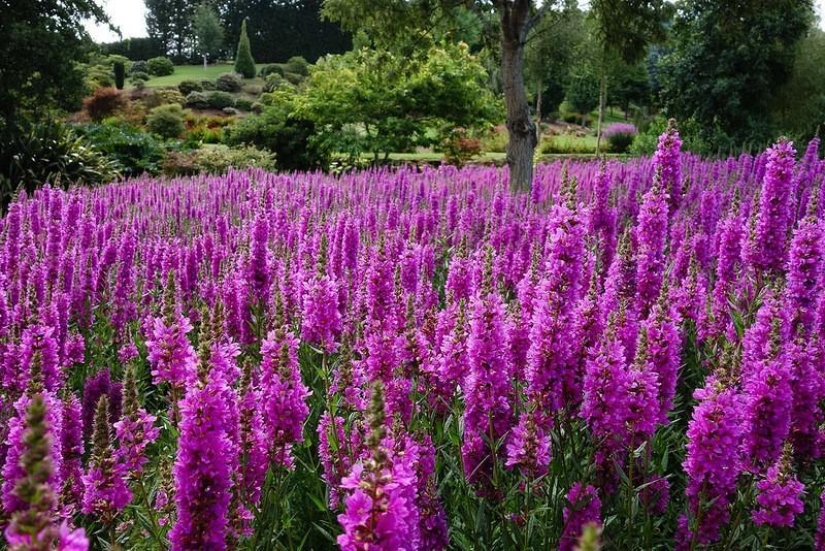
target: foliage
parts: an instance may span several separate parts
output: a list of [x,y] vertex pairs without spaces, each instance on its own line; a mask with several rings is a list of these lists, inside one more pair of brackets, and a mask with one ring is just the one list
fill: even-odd
[[98,122],[113,115],[124,108],[128,100],[124,96],[122,92],[114,88],[108,87],[96,89],[91,97],[84,99],[83,104],[84,109],[91,119]]
[[52,123],[26,125],[20,128],[11,129],[7,127],[0,132],[0,207],[5,208],[18,188],[30,193],[45,184],[61,187],[67,187],[71,185],[93,185],[113,180],[119,176],[116,163],[108,159],[101,153],[88,145],[70,129],[64,125]]
[[248,112],[252,110],[253,101],[251,99],[243,97],[238,97],[234,99],[234,107],[239,110]]
[[234,105],[235,99],[232,95],[227,92],[220,91],[206,92],[206,97],[209,107],[221,110],[227,107],[230,107]]
[[231,72],[229,73],[223,73],[216,79],[215,84],[216,89],[220,91],[235,93],[242,91],[242,77],[237,73]]
[[117,162],[121,173],[126,177],[137,176],[145,172],[157,175],[164,152],[163,145],[150,134],[125,124],[104,124],[102,125],[83,125],[75,127],[76,132],[89,144],[96,149]]
[[304,77],[309,76],[309,64],[302,56],[292,56],[283,66],[284,74],[288,72],[303,76]]
[[202,83],[194,80],[184,80],[178,85],[178,89],[184,96],[188,96],[192,92],[199,92],[203,91],[203,87]]
[[200,81],[200,83],[204,91],[212,91],[217,89],[217,85],[216,82],[208,79],[204,79]]
[[247,30],[246,19],[244,19],[241,28],[241,32],[236,53],[234,69],[236,73],[240,74],[243,78],[250,79],[255,77],[256,73],[256,69],[254,60],[252,56]]
[[174,88],[159,88],[153,90],[151,94],[147,97],[145,101],[148,107],[152,108],[160,105],[171,104],[178,104],[182,106],[186,104],[186,97],[178,90]]
[[283,79],[289,83],[296,86],[302,83],[305,79],[305,77],[299,74],[290,72],[285,72]]
[[130,81],[133,85],[137,85],[138,83],[145,84],[145,82],[151,79],[151,75],[145,72],[139,71],[131,73],[130,77]]
[[189,151],[169,152],[163,163],[163,174],[170,176],[183,176],[203,173],[210,174],[223,174],[230,168],[238,169],[257,168],[269,171],[274,170],[276,163],[275,155],[269,151],[261,150],[251,146],[244,146],[231,149],[225,146],[213,146]]
[[339,56],[330,56],[319,62],[312,71],[305,89],[298,97],[298,113],[314,121],[320,130],[318,138],[325,148],[357,156],[364,152],[371,152],[377,159],[378,153],[403,152],[417,146],[435,145],[439,142],[441,129],[459,126],[471,130],[486,127],[500,115],[499,104],[485,86],[485,71],[464,45],[434,48],[423,54],[407,59],[388,52],[364,50]]
[[154,76],[164,76],[173,74],[175,69],[171,60],[165,57],[156,57],[148,60],[146,65],[148,73]]
[[282,65],[278,64],[269,64],[261,68],[259,72],[259,77],[266,79],[269,75],[273,74],[277,74],[283,77],[284,73],[284,69]]
[[[710,128],[704,128],[694,119],[679,121],[680,135],[683,142],[682,146],[683,150],[706,156],[720,156],[734,153],[741,151],[724,133],[718,125]],[[662,116],[658,116],[648,123],[647,128],[638,134],[629,150],[632,155],[651,155],[656,151],[659,136],[667,129],[667,119]]]
[[277,73],[273,73],[266,76],[266,81],[264,87],[264,92],[273,92],[288,84],[284,77]]
[[44,115],[54,108],[76,110],[86,92],[82,70],[78,64],[85,60],[87,35],[82,22],[88,20],[104,23],[108,20],[97,0],[45,0],[37,2],[4,2],[0,19],[0,87],[0,126],[16,127],[13,119],[31,114]]
[[176,104],[162,105],[151,110],[147,119],[147,127],[149,131],[164,138],[177,138],[185,131],[184,118],[184,113],[180,104]]
[[118,90],[122,90],[124,88],[125,80],[125,72],[126,72],[124,63],[120,61],[114,63],[114,69],[115,85]]
[[[673,33],[673,49],[661,61],[662,99],[668,115],[681,119],[694,118],[705,133],[717,127],[737,144],[755,140],[761,144],[774,136],[770,116],[782,86],[792,75],[796,45],[811,24],[813,13],[811,0],[783,0],[767,3],[760,0],[749,0],[737,3],[690,0],[681,4]],[[705,141],[714,140],[713,136],[705,135]]]
[[772,116],[775,126],[785,134],[804,139],[810,139],[820,131],[825,121],[825,32],[819,29],[813,29],[798,43],[792,74],[789,80],[780,90],[773,105]]
[[261,114],[248,116],[237,121],[225,131],[225,143],[231,146],[247,144],[274,152],[278,160],[279,167],[284,170],[309,170],[326,167],[329,156],[321,143],[314,139],[316,128],[314,122],[296,113],[295,105],[296,99],[292,93],[285,91],[280,91],[268,95],[269,99]]
[[198,52],[206,58],[216,59],[223,47],[224,39],[224,30],[217,13],[212,5],[208,3],[202,3],[195,9],[193,26]]
[[588,72],[581,72],[572,75],[567,89],[565,101],[569,104],[571,108],[583,118],[588,117],[590,112],[594,110],[599,104],[599,81],[595,74]]
[[103,87],[107,88],[115,86],[112,72],[109,67],[102,65],[92,65],[85,68],[84,83],[88,90],[93,92],[96,88]]
[[125,57],[133,61],[144,60],[163,55],[166,52],[161,48],[161,44],[157,41],[149,37],[140,37],[136,38],[126,38],[120,41],[109,43],[100,44],[101,51],[107,54],[117,54]]
[[475,157],[482,153],[482,143],[479,138],[469,134],[466,129],[460,127],[451,130],[443,139],[440,146],[441,151],[443,152],[447,163],[459,167],[463,166]]
[[136,60],[138,61],[133,61],[129,69],[130,76],[136,73],[144,73],[148,74],[148,66],[147,61],[143,60]]
[[191,108],[202,109],[207,109],[209,106],[209,97],[207,93],[196,91],[189,93],[186,97],[186,106]]
[[178,62],[184,61],[187,57],[186,52],[192,40],[193,17],[196,3],[190,0],[145,0],[146,12],[146,25],[148,36],[162,46],[162,55],[170,55]]

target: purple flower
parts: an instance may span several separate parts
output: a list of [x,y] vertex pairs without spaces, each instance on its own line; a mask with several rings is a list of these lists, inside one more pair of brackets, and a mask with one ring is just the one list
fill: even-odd
[[559,551],[572,551],[577,548],[577,545],[586,525],[591,524],[601,526],[601,503],[596,490],[592,485],[584,486],[578,481],[570,489],[566,497],[567,503],[563,509],[564,528],[559,544]]
[[669,198],[670,212],[673,213],[680,205],[682,193],[681,170],[681,150],[682,142],[674,119],[669,119],[666,132],[659,137],[658,146],[653,158],[653,164],[656,169],[661,171],[661,180],[664,191]]
[[150,322],[150,332],[147,336],[146,343],[153,381],[156,385],[166,381],[174,386],[183,386],[191,383],[195,379],[197,368],[197,359],[194,348],[186,336],[192,329],[190,321],[177,310],[170,321],[161,317],[153,318]]
[[813,324],[815,316],[816,301],[822,289],[821,275],[825,253],[825,231],[822,222],[811,212],[807,217],[802,220],[794,232],[790,247],[787,277],[786,297],[791,303],[793,310],[794,326],[798,325],[807,330]]
[[649,309],[658,297],[664,274],[665,260],[664,255],[668,224],[668,210],[666,194],[662,188],[664,175],[657,174],[653,186],[644,196],[634,234],[635,241],[637,245],[636,266],[636,278],[638,310],[642,318],[646,317]]
[[310,277],[304,284],[301,336],[303,340],[311,344],[320,346],[327,353],[335,352],[342,329],[342,320],[338,305],[339,290],[337,284],[327,275]]
[[753,522],[758,526],[766,525],[774,527],[793,527],[796,515],[803,513],[804,505],[802,498],[804,494],[804,486],[790,471],[789,456],[780,459],[768,469],[766,477],[757,482],[757,507],[752,513]]

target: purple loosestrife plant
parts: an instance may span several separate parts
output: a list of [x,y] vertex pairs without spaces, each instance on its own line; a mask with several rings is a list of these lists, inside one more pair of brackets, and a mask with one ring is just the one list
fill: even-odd
[[792,528],[796,516],[802,513],[804,508],[803,497],[804,493],[804,486],[794,475],[790,461],[792,453],[790,447],[786,446],[784,454],[776,463],[769,467],[766,476],[756,483],[757,493],[756,499],[757,507],[752,513],[752,521],[758,526],[767,525],[777,527],[787,526]]
[[587,525],[592,524],[601,527],[601,511],[602,505],[595,488],[589,485],[585,486],[578,481],[570,489],[566,497],[567,502],[563,511],[564,528],[559,544],[559,551],[572,551],[579,548],[578,543]]
[[659,137],[658,146],[653,158],[653,164],[656,169],[661,171],[661,180],[664,192],[668,198],[671,214],[679,208],[682,196],[682,186],[681,173],[682,167],[681,150],[682,142],[674,119],[669,119],[666,131]]

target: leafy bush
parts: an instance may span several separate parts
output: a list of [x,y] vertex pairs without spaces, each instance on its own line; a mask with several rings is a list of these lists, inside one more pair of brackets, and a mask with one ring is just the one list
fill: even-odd
[[111,116],[126,106],[127,100],[119,90],[109,87],[98,88],[94,91],[93,95],[83,100],[83,106],[85,111],[93,121],[100,121],[107,117]]
[[612,151],[616,153],[626,153],[632,144],[635,138],[638,133],[638,129],[632,124],[628,123],[614,123],[605,128],[602,135],[608,142]]
[[151,79],[151,76],[146,72],[141,71],[137,72],[133,72],[130,77],[132,84],[137,86],[139,82],[142,84]]
[[155,139],[152,135],[124,124],[94,124],[76,127],[77,132],[84,138],[85,142],[107,155],[111,159],[117,161],[124,176],[135,176],[147,172],[153,174],[157,173],[164,154],[162,144]]
[[147,126],[150,131],[164,138],[175,138],[181,135],[185,129],[184,120],[184,113],[182,107],[178,104],[170,104],[157,107],[151,111],[147,119]]
[[303,57],[299,56],[295,56],[290,58],[284,66],[284,73],[289,72],[305,77],[309,75],[309,63]]
[[244,83],[242,88],[242,92],[249,95],[256,96],[260,95],[264,90],[262,85],[255,83]]
[[305,77],[299,74],[290,72],[285,72],[284,79],[291,84],[296,85],[300,84],[304,79]]
[[188,96],[192,92],[199,92],[203,91],[202,83],[194,80],[182,80],[178,85],[178,89],[183,96]]
[[129,67],[129,73],[131,77],[136,73],[148,73],[148,66],[147,61],[142,60],[132,62],[130,69]]
[[230,107],[234,105],[234,97],[229,93],[221,91],[216,91],[206,94],[208,105],[212,108],[221,110],[227,107]]
[[180,176],[191,175],[200,173],[219,174],[225,173],[229,168],[243,169],[248,168],[260,168],[266,170],[274,170],[276,162],[275,155],[270,152],[248,146],[231,149],[225,146],[215,146],[190,151],[170,152],[163,163],[163,173],[169,176]]
[[273,74],[277,74],[283,77],[284,71],[283,67],[279,64],[270,64],[262,67],[259,73],[259,78],[265,79],[269,76]]
[[177,104],[182,106],[186,104],[186,97],[181,92],[174,88],[160,88],[155,90],[154,90],[150,97],[148,97],[146,102],[149,107],[156,107],[162,105],[173,104]]
[[465,129],[460,127],[454,129],[449,132],[442,142],[440,151],[444,152],[446,163],[461,167],[482,152],[482,144],[481,140],[473,136]]
[[508,142],[508,135],[506,130],[502,130],[500,131],[495,131],[490,133],[482,139],[482,147],[483,151],[488,152],[505,153]]
[[74,184],[87,185],[98,184],[113,180],[119,176],[117,164],[95,149],[89,146],[69,128],[61,124],[50,123],[4,128],[0,135],[0,207],[7,205],[18,187],[30,193],[45,183],[66,187]]
[[212,91],[217,89],[216,83],[214,81],[207,79],[202,79],[200,82],[203,91]]
[[223,113],[229,116],[234,116],[238,114],[238,110],[233,107],[226,107],[222,109]]
[[242,77],[236,73],[223,73],[216,79],[215,84],[216,89],[220,91],[234,93],[240,92],[242,89]]
[[199,92],[195,91],[188,94],[186,98],[186,106],[191,108],[202,109],[207,109],[209,106],[209,99],[207,94],[203,92]]
[[325,167],[328,163],[328,152],[311,138],[315,135],[315,125],[311,121],[292,115],[292,106],[289,98],[274,98],[271,105],[267,106],[260,115],[251,115],[239,120],[225,129],[224,142],[232,146],[251,145],[274,152],[278,159],[279,167],[286,170],[308,170]]
[[86,68],[85,83],[88,90],[93,91],[99,87],[114,87],[114,81],[112,71],[107,67],[103,65],[94,65]]
[[596,142],[596,138],[592,136],[581,137],[564,135],[544,137],[541,142],[541,153],[546,154],[574,154],[589,155],[595,153]]
[[171,60],[165,57],[156,57],[147,61],[146,66],[147,70],[151,75],[158,76],[164,76],[174,74],[174,66]]
[[247,98],[243,97],[236,98],[234,103],[234,107],[239,110],[248,112],[252,110],[253,101]]
[[125,66],[123,62],[117,61],[113,66],[115,81],[115,85],[118,90],[122,90],[124,88],[125,80]]
[[272,92],[286,85],[287,83],[283,76],[277,73],[273,73],[266,77],[266,81],[264,87],[264,92]]

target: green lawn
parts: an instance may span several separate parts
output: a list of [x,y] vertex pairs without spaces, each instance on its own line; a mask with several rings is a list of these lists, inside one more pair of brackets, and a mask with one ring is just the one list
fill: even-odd
[[[204,70],[203,65],[191,65],[175,66],[175,72],[171,75],[159,77],[154,77],[145,82],[147,87],[154,87],[177,86],[182,80],[199,80],[204,79],[215,80],[220,74],[234,71],[234,65],[224,64],[222,65],[210,65]],[[263,80],[257,79],[245,80],[245,83],[263,84]],[[267,64],[256,64],[256,70],[258,70]]]

